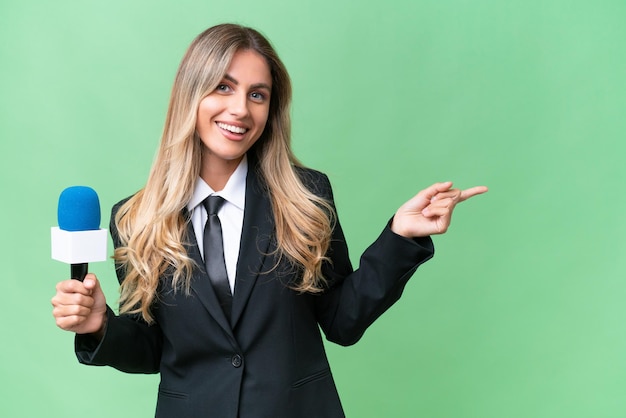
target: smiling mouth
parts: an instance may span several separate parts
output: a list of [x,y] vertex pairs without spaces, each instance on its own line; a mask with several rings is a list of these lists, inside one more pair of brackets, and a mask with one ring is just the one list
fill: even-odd
[[239,127],[221,122],[216,122],[217,126],[222,129],[236,134],[245,134],[248,130],[247,128]]

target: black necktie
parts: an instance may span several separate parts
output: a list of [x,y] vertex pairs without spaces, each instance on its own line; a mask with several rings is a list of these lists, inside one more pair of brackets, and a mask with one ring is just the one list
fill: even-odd
[[219,301],[226,316],[229,321],[232,307],[232,296],[231,292],[225,264],[222,233],[221,223],[217,215],[219,209],[225,201],[222,197],[211,195],[202,202],[207,212],[208,216],[204,231],[204,258],[206,269]]

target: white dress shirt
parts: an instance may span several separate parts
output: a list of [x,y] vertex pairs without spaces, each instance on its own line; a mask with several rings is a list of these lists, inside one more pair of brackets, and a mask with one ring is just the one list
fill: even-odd
[[221,224],[223,237],[225,264],[231,291],[234,296],[235,279],[243,222],[245,202],[246,179],[248,170],[248,165],[246,155],[229,179],[223,190],[215,191],[201,178],[197,179],[192,197],[187,207],[191,215],[191,220],[200,252],[204,258],[203,240],[205,223],[208,217],[202,202],[210,195],[218,195],[226,200],[217,214]]

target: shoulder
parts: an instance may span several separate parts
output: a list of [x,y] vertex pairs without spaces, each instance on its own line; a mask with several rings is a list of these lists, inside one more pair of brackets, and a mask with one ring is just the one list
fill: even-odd
[[116,215],[119,211],[121,207],[131,199],[134,195],[131,195],[121,200],[115,204],[113,206],[111,210],[111,219],[114,219]]
[[116,222],[117,215],[121,207],[131,199],[134,195],[126,198],[114,204],[111,210],[111,213],[109,225],[109,229],[115,248],[121,245],[120,241],[119,234]]
[[300,180],[306,188],[316,195],[328,199],[332,199],[332,190],[330,182],[327,175],[319,171],[305,167],[295,166],[294,169]]

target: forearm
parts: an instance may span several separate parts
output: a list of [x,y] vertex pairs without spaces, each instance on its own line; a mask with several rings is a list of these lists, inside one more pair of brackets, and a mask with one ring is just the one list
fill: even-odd
[[359,268],[353,272],[346,274],[341,282],[320,298],[318,305],[318,318],[321,326],[329,340],[342,345],[351,345],[358,341],[369,326],[400,298],[406,284],[419,265],[431,258],[435,252],[430,238],[409,239],[399,236],[390,230],[388,225],[373,244],[367,248],[360,259]]
[[128,373],[157,373],[159,370],[162,342],[161,332],[158,325],[149,325],[142,320],[126,315],[116,316],[111,309],[107,306],[106,325],[101,331],[101,336],[94,334],[76,335],[75,342],[75,352],[80,363],[100,366],[107,365]]

